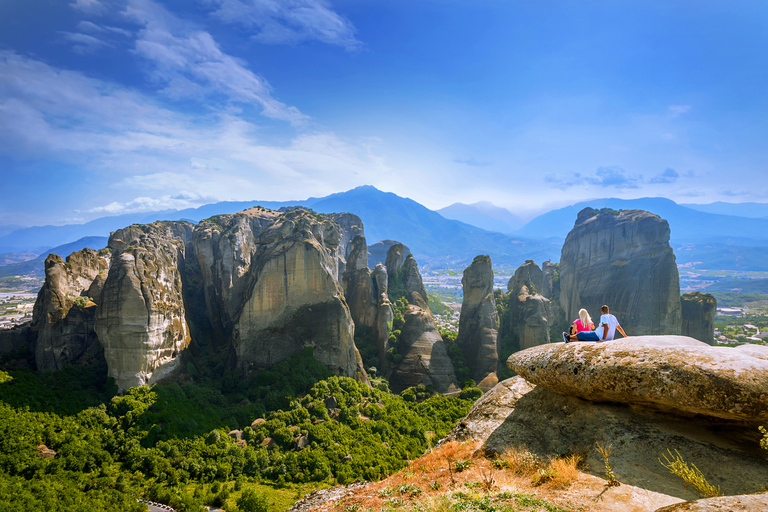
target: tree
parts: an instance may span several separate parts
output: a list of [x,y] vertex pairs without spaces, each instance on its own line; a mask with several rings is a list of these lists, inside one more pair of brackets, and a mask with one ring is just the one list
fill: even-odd
[[265,494],[257,492],[252,489],[246,489],[236,501],[237,506],[240,512],[268,512],[269,508],[269,503]]

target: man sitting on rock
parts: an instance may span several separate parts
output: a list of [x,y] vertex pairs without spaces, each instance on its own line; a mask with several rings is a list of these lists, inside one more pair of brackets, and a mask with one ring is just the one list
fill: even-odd
[[562,333],[564,342],[579,341],[610,341],[614,339],[616,330],[618,330],[624,337],[628,337],[620,325],[616,317],[609,313],[609,308],[606,304],[601,307],[601,316],[599,326],[593,331],[581,331],[574,335],[570,335],[564,332]]

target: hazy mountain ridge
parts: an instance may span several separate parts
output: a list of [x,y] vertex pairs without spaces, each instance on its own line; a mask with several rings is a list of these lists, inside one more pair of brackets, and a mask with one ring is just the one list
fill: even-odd
[[456,203],[436,211],[444,217],[448,219],[456,220],[488,230],[508,234],[512,233],[523,226],[524,222],[507,209],[499,207],[487,201],[482,201],[471,204]]

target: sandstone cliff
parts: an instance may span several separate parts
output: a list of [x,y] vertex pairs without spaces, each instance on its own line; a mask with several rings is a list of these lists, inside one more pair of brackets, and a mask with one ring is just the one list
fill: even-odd
[[473,379],[484,392],[498,383],[497,371],[498,357],[497,337],[499,323],[493,291],[493,283],[494,277],[490,257],[485,254],[474,258],[472,264],[464,270],[462,281],[463,295],[457,343],[462,350]]
[[553,320],[553,309],[549,300],[537,292],[536,286],[543,287],[544,274],[534,262],[529,260],[515,271],[514,276],[508,281],[508,311],[501,326],[499,336],[505,340],[505,348],[513,353],[528,348],[550,342],[549,328]]
[[607,304],[628,335],[659,334],[680,334],[681,321],[679,278],[674,255],[669,243],[670,230],[666,221],[650,213],[638,210],[616,211],[608,209],[598,210],[586,208],[579,213],[574,227],[568,235],[562,249],[560,268],[561,304],[569,321],[576,319],[579,308],[586,308],[597,322],[601,305]]
[[109,375],[114,378],[120,389],[156,382],[180,369],[179,354],[189,345],[190,337],[185,311],[180,268],[183,264],[194,226],[185,222],[156,222],[148,225],[134,225],[114,232],[109,238],[109,246],[112,251],[112,263],[97,304],[95,330],[104,349]]
[[[388,290],[404,296],[409,302],[403,314],[404,323],[397,344],[397,350],[402,359],[391,363],[391,370],[389,374],[390,386],[394,392],[399,392],[408,387],[419,385],[433,386],[436,391],[441,393],[457,391],[455,373],[453,365],[428,305],[427,298],[417,264],[412,255],[408,254],[401,268],[398,268],[403,248],[402,244],[395,244],[390,249],[386,259],[398,270],[393,273],[388,269]],[[398,295],[392,295],[393,301]]]
[[98,253],[90,248],[68,255],[66,262],[58,255],[50,254],[45,261],[45,282],[38,294],[33,313],[32,331],[36,331],[35,356],[36,367],[40,370],[58,370],[69,364],[84,364],[98,362],[103,357],[102,348],[94,331],[96,304],[94,300],[99,301],[99,288],[90,289],[97,276],[106,274],[110,264],[109,252]]
[[689,336],[703,342],[714,345],[714,323],[717,306],[716,299],[713,294],[697,292],[686,292],[681,297],[682,325],[681,334],[685,336]]

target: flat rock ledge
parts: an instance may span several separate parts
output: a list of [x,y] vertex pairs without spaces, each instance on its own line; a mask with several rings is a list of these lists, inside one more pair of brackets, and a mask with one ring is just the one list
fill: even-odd
[[728,496],[688,501],[664,507],[656,510],[656,512],[763,512],[768,510],[768,493]]
[[689,337],[660,335],[630,337],[603,343],[589,342],[556,343],[539,346],[512,354],[507,361],[507,366],[528,381],[551,391],[596,402],[612,402],[648,406],[659,410],[690,415],[703,415],[728,420],[755,422],[768,421],[768,347],[751,345],[746,349],[711,346]]

